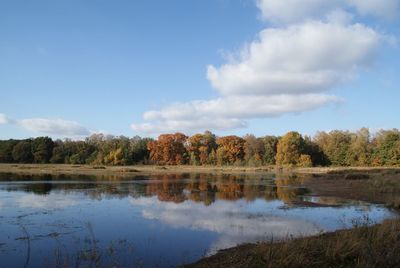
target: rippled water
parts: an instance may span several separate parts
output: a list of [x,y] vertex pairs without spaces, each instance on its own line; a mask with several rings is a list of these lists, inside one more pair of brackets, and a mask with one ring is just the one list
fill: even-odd
[[393,217],[394,213],[382,206],[354,200],[344,200],[339,198],[318,196],[301,186],[303,179],[282,177],[278,179],[272,174],[264,176],[210,175],[197,174],[152,176],[123,179],[116,177],[86,177],[46,176],[42,177],[20,176],[1,174],[0,182],[0,267],[42,267],[67,266],[82,267],[99,265],[103,266],[144,267],[169,267],[192,262],[219,250],[247,242],[278,240],[283,238],[317,234],[321,232],[350,227],[357,222],[379,222],[386,218]]

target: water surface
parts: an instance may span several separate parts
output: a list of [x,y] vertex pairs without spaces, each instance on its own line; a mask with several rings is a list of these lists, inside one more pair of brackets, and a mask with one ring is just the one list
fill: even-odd
[[262,176],[218,175],[191,174],[183,175],[164,175],[123,179],[117,177],[57,176],[21,176],[2,174],[0,180],[0,267],[42,267],[67,266],[84,267],[88,266],[159,267],[171,267],[195,261],[219,250],[247,242],[267,241],[316,234],[323,232],[350,227],[359,222],[377,223],[394,216],[393,212],[380,205],[353,200],[320,196],[301,186],[302,179],[282,177],[277,179],[273,174]]

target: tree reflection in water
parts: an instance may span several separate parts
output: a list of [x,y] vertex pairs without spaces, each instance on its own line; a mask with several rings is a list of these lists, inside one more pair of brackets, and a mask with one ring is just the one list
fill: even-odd
[[[117,197],[122,198],[126,197],[155,196],[161,201],[180,203],[189,200],[209,205],[218,200],[228,200],[233,201],[241,199],[252,201],[257,199],[270,200],[281,200],[288,206],[302,205],[304,200],[308,200],[307,195],[311,192],[302,186],[309,178],[305,175],[301,176],[277,175],[244,175],[222,174],[169,174],[146,176],[139,176],[128,179],[124,177],[114,176],[88,176],[80,175],[76,176],[56,175],[30,175],[0,174],[0,186],[2,190],[31,192],[40,195],[46,195],[53,191],[69,193],[79,191],[93,199],[101,200],[103,198]],[[322,198],[317,201],[322,204],[337,205],[333,197],[327,202]]]

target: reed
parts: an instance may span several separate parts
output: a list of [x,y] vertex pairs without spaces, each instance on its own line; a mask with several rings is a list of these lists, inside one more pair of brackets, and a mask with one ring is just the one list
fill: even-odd
[[382,224],[371,226],[362,226],[356,227],[350,230],[344,230],[323,234],[318,236],[293,239],[276,243],[272,241],[268,243],[251,244],[247,244],[230,249],[224,250],[213,256],[203,259],[196,263],[185,266],[188,267],[400,267],[400,219],[385,220]]

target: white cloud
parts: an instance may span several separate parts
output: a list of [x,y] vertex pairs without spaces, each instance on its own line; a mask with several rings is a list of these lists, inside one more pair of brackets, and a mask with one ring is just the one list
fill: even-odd
[[258,96],[253,95],[235,96],[230,96],[207,101],[195,101],[186,103],[176,104],[154,111],[149,111],[144,114],[144,119],[152,122],[151,123],[137,124],[133,124],[132,128],[136,131],[148,133],[158,133],[165,132],[184,131],[188,133],[199,130],[210,129],[222,130],[238,128],[242,128],[247,126],[245,119],[273,117],[278,116],[284,113],[297,113],[317,108],[327,103],[340,101],[340,99],[334,96],[321,94],[308,94],[294,95],[282,94],[284,95]]
[[171,105],[143,113],[144,123],[131,125],[132,129],[139,132],[155,134],[179,131],[189,132],[209,130],[223,130],[246,127],[251,119],[272,117],[292,113],[299,113],[315,109],[333,102],[337,102],[342,99],[326,92],[356,78],[361,70],[372,66],[382,43],[390,43],[391,37],[380,33],[368,25],[352,22],[359,15],[391,16],[386,4],[393,10],[398,10],[398,1],[390,0],[377,1],[373,0],[362,1],[356,0],[258,0],[257,4],[266,20],[281,23],[281,26],[267,28],[261,31],[256,39],[249,43],[235,56],[230,55],[230,60],[221,66],[208,65],[207,70],[207,77],[212,87],[219,93],[219,97],[209,100],[199,100]]
[[90,131],[86,128],[78,123],[73,121],[69,121],[61,119],[53,119],[35,118],[27,119],[19,120],[18,123],[20,125],[24,128],[31,131],[38,132],[55,135],[76,136],[80,136],[89,135]]
[[263,19],[272,22],[282,24],[289,24],[301,22],[311,19],[321,19],[326,17],[333,10],[341,9],[349,11],[361,16],[370,15],[388,19],[393,19],[399,11],[399,0],[301,0],[257,0],[257,5],[261,12]]
[[372,29],[360,24],[346,24],[346,20],[338,19],[340,14],[333,17],[331,22],[311,21],[283,28],[271,28],[263,30],[259,35],[259,39],[254,41],[244,48],[235,60],[220,67],[209,66],[207,76],[212,86],[222,95],[216,99],[174,104],[160,109],[146,112],[143,116],[145,123],[131,125],[133,130],[146,133],[156,133],[180,131],[190,132],[208,129],[222,130],[247,127],[247,120],[255,118],[265,118],[278,116],[289,113],[299,113],[317,108],[332,102],[338,102],[340,98],[323,93],[337,85],[353,79],[360,68],[368,67],[372,63],[381,39],[380,35]]
[[148,123],[136,124],[132,124],[131,127],[134,131],[153,134],[178,132],[179,131],[184,132],[189,134],[197,130],[212,129],[217,130],[221,130],[241,128],[246,127],[247,123],[243,121],[238,119],[226,118],[211,118],[205,116],[201,118],[192,118],[185,120],[170,120],[160,121]]
[[193,117],[200,118],[206,114],[209,119],[224,118],[239,118],[244,119],[248,118],[267,117],[275,116],[279,115],[283,112],[299,112],[317,107],[330,101],[338,100],[336,97],[322,94],[308,94],[294,95],[284,94],[282,95],[269,95],[257,96],[253,95],[235,96],[235,95],[208,101],[195,101],[187,103],[173,105],[157,111],[149,111],[144,114],[145,120],[191,120]]
[[334,8],[335,8],[344,2],[343,0],[301,0],[303,1],[295,0],[257,0],[257,5],[261,12],[263,19],[277,23],[293,23],[301,21],[307,19],[319,17],[321,13],[325,13]]
[[9,122],[9,118],[4,114],[0,113],[0,125],[3,124],[8,124]]
[[91,131],[85,127],[78,123],[74,121],[70,121],[62,119],[57,119],[35,118],[17,120],[8,117],[4,114],[0,113],[0,124],[15,124],[20,126],[25,129],[30,131],[37,132],[45,134],[72,137],[86,136],[94,133],[98,133],[100,132]]
[[222,94],[226,95],[237,94],[259,94],[263,95],[280,94],[296,94],[310,92],[319,92],[324,91],[341,82],[351,79],[359,67],[368,65],[372,60],[380,41],[379,34],[370,28],[359,24],[349,25],[334,22],[328,23],[313,21],[284,28],[271,28],[263,30],[259,35],[259,40],[253,41],[245,50],[237,63],[224,65],[219,68],[208,66],[208,78],[213,86]]
[[347,1],[350,5],[354,6],[361,15],[373,15],[381,17],[390,19],[394,19],[398,15],[400,8],[400,0],[349,0]]

